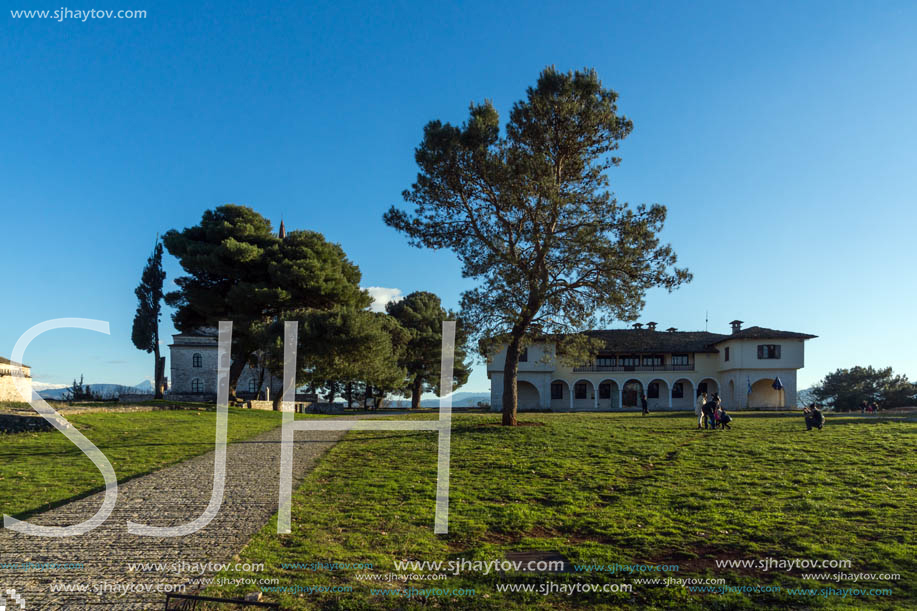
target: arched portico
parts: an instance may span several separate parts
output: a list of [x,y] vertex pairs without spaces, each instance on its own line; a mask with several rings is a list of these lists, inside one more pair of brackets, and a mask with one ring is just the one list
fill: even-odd
[[673,382],[671,394],[672,400],[672,407],[678,409],[693,409],[696,398],[694,382],[686,378],[679,378]]
[[751,392],[748,399],[748,406],[751,408],[775,408],[784,407],[783,392],[773,388],[774,378],[761,378],[754,382],[751,387]]
[[629,379],[623,384],[622,399],[622,406],[625,408],[634,408],[640,406],[640,398],[644,391],[643,385],[639,380],[633,379]]
[[517,380],[517,388],[518,398],[517,407],[519,411],[528,410],[536,410],[541,408],[540,397],[537,387],[529,381]]
[[598,383],[597,392],[597,409],[620,409],[621,405],[621,388],[616,380],[609,379],[605,379]]
[[715,379],[707,377],[699,381],[694,394],[695,398],[703,392],[707,392],[708,397],[712,397],[712,395],[719,392],[719,385]]
[[572,393],[569,385],[564,379],[554,379],[550,384],[549,393],[550,391],[550,409],[553,411],[569,411],[572,401]]
[[575,381],[572,386],[572,398],[570,406],[570,410],[594,410],[596,407],[596,390],[591,380],[582,378]]
[[647,385],[646,393],[647,397],[648,405],[650,409],[668,408],[672,407],[670,386],[667,382],[659,377],[650,381]]

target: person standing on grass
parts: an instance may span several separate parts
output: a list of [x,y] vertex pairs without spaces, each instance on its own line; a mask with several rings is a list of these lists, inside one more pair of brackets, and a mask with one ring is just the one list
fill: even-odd
[[863,400],[860,406],[861,410],[861,414],[866,414],[866,413],[868,406],[868,402],[865,400]]
[[702,392],[698,397],[695,406],[695,414],[697,417],[697,428],[699,429],[703,428],[702,423],[704,419],[704,412],[703,410],[704,406],[707,402],[707,392]]
[[718,396],[715,393],[712,398],[704,404],[703,411],[704,429],[711,428],[715,428],[715,423],[713,418],[717,403]]
[[642,415],[646,415],[649,413],[648,406],[647,398],[645,393],[641,393],[641,399]]

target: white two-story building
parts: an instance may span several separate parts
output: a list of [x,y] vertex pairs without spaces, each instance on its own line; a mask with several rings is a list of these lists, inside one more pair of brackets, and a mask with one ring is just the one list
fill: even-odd
[[[638,407],[642,393],[646,395],[649,409],[693,409],[696,398],[701,392],[718,393],[727,409],[796,407],[797,371],[804,366],[804,342],[815,335],[757,327],[741,328],[742,321],[732,321],[732,334],[702,332],[656,331],[656,323],[635,324],[633,329],[590,331],[586,334],[599,339],[605,344],[593,362],[573,367],[564,366],[555,356],[555,344],[549,341],[533,343],[522,353],[518,369],[518,410],[599,411]],[[488,377],[491,381],[491,405],[494,412],[502,409],[505,348],[488,361]]]

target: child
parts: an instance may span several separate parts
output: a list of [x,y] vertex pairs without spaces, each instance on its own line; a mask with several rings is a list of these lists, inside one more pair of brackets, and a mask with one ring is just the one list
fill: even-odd
[[724,429],[731,429],[730,423],[731,421],[731,417],[726,411],[722,405],[720,405],[717,410],[716,415],[717,423]]

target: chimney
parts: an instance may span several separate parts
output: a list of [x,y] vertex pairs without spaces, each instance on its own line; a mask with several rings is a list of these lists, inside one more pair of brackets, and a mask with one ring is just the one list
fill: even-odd
[[670,327],[665,330],[668,332],[673,333],[677,331],[678,330],[674,327]]
[[655,322],[649,322],[648,321],[647,326],[650,331],[655,331],[656,329],[657,323]]
[[732,328],[732,334],[735,334],[741,331],[741,326],[743,322],[744,321],[738,320],[734,320],[730,322],[730,324]]
[[637,330],[643,329],[642,328],[643,324],[639,322],[635,322],[633,325],[633,328]]

